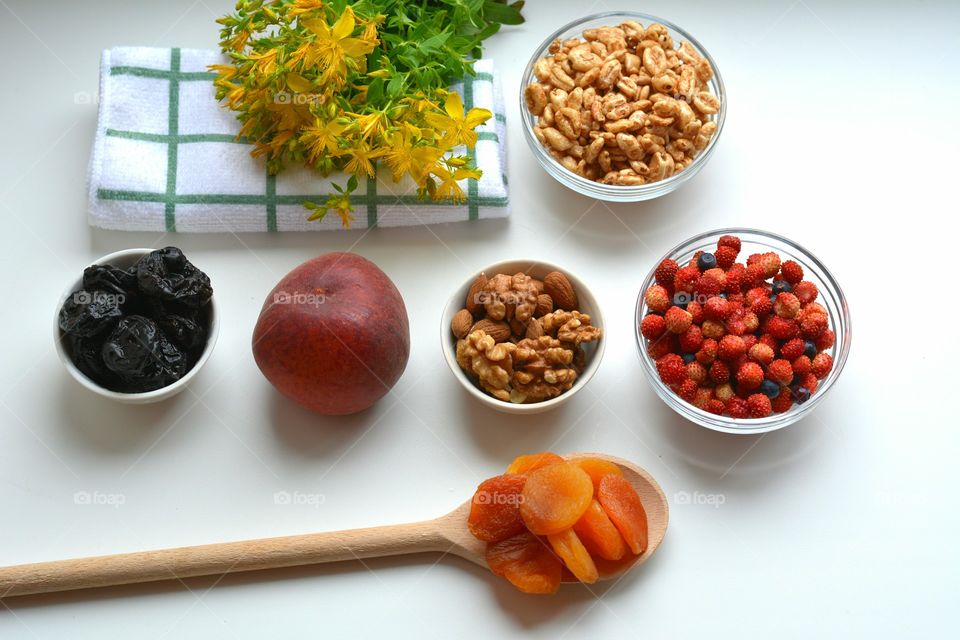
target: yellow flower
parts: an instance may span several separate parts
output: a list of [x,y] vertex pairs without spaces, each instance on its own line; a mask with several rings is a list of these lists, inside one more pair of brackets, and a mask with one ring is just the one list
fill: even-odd
[[333,120],[323,123],[318,118],[313,126],[305,127],[300,139],[309,147],[309,158],[312,163],[318,157],[325,154],[335,154],[339,149],[338,138],[346,128],[346,124]]
[[384,132],[389,127],[390,122],[385,111],[373,111],[366,114],[347,113],[348,116],[354,118],[363,138],[366,139]]
[[430,125],[445,133],[444,141],[449,148],[463,143],[469,148],[473,148],[476,143],[478,136],[474,129],[492,117],[492,113],[488,110],[479,108],[472,108],[468,113],[464,114],[464,107],[461,99],[458,94],[452,92],[447,95],[444,107],[445,113],[435,111],[426,113],[424,117]]
[[347,7],[332,27],[323,19],[306,20],[302,23],[317,37],[314,46],[316,50],[316,58],[324,68],[324,79],[342,84],[349,68],[358,68],[360,64],[376,45],[376,41],[368,38],[356,38],[352,37],[356,24],[355,16],[351,7]]
[[343,168],[345,172],[349,173],[358,174],[364,173],[368,176],[374,176],[374,168],[371,161],[385,154],[386,150],[382,149],[372,150],[367,142],[362,140],[354,140],[350,147],[342,151],[342,155],[349,158]]
[[450,199],[456,202],[464,201],[465,197],[464,193],[457,181],[456,172],[452,172],[444,166],[437,164],[432,169],[432,173],[440,179],[440,183],[436,187],[433,195],[437,199]]

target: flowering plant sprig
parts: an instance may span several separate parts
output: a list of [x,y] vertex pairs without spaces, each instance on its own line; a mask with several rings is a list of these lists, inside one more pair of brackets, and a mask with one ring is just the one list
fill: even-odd
[[480,177],[481,172],[461,150],[473,148],[477,140],[476,128],[493,116],[487,109],[465,109],[460,96],[446,89],[452,82],[471,74],[483,40],[497,32],[502,24],[520,24],[523,0],[509,4],[501,0],[239,0],[235,13],[220,18],[222,50],[230,57],[230,64],[212,65],[218,99],[235,112],[241,124],[239,135],[253,144],[252,155],[264,158],[268,169],[274,175],[290,162],[302,163],[324,175],[339,171],[352,175],[345,187],[339,186],[323,203],[305,203],[313,212],[309,219],[320,219],[333,210],[347,227],[352,219],[351,193],[358,187],[358,179],[374,175],[376,162],[385,163],[396,182],[408,176],[417,185],[420,198],[464,200],[461,180]]

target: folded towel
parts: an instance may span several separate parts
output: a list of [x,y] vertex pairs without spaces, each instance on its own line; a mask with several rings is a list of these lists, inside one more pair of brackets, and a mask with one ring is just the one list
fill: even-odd
[[[224,232],[328,230],[341,228],[339,217],[331,213],[322,222],[308,222],[304,201],[322,202],[332,192],[331,183],[346,184],[345,175],[324,177],[301,166],[289,166],[277,176],[268,176],[263,160],[250,157],[251,145],[235,141],[239,125],[232,112],[217,102],[208,65],[226,61],[218,51],[210,50],[121,47],[103,51],[100,73],[100,102],[97,131],[89,169],[89,224],[102,228],[135,231]],[[396,184],[385,167],[373,178],[362,181],[352,198],[355,207],[353,228],[413,225],[503,217],[509,215],[505,150],[506,135],[502,89],[490,59],[476,62],[476,76],[450,87],[462,95],[465,107],[484,107],[496,115],[479,129],[479,140],[472,154],[483,175],[479,180],[469,179],[461,185],[468,196],[464,203],[422,201],[416,197],[416,186],[408,177]]]

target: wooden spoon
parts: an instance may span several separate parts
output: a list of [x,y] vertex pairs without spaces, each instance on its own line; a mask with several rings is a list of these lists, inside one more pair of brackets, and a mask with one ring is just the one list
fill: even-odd
[[[472,536],[466,525],[471,504],[469,500],[449,514],[436,519],[416,523],[195,546],[20,565],[0,568],[0,599],[16,596],[213,575],[425,552],[452,553],[486,568],[485,543]],[[647,512],[649,542],[644,553],[602,575],[602,579],[614,578],[646,561],[657,549],[665,534],[668,521],[668,502],[661,488],[645,470],[625,460],[600,454],[573,454],[565,458],[593,457],[608,460],[620,466],[626,478],[636,489]]]

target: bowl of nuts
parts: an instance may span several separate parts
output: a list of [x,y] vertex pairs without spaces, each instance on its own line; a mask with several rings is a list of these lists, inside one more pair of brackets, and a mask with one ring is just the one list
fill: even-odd
[[514,414],[530,414],[543,412],[565,403],[592,378],[599,366],[606,345],[602,335],[602,317],[596,299],[579,278],[555,265],[528,260],[511,260],[494,264],[471,276],[453,295],[442,314],[441,339],[444,356],[452,372],[469,394],[493,409]]
[[781,429],[809,415],[835,385],[849,356],[852,335],[849,305],[838,283],[821,261],[797,243],[768,231],[731,227],[699,234],[672,249],[652,268],[643,285],[636,305],[636,339],[642,367],[656,394],[678,414],[703,427],[727,433],[752,434]]
[[525,137],[538,161],[551,176],[576,192],[604,201],[637,202],[668,194],[698,173],[713,153],[726,118],[726,97],[723,82],[715,63],[699,42],[680,28],[657,17],[635,12],[612,12],[593,15],[564,26],[546,39],[533,55],[525,70],[520,98]]

